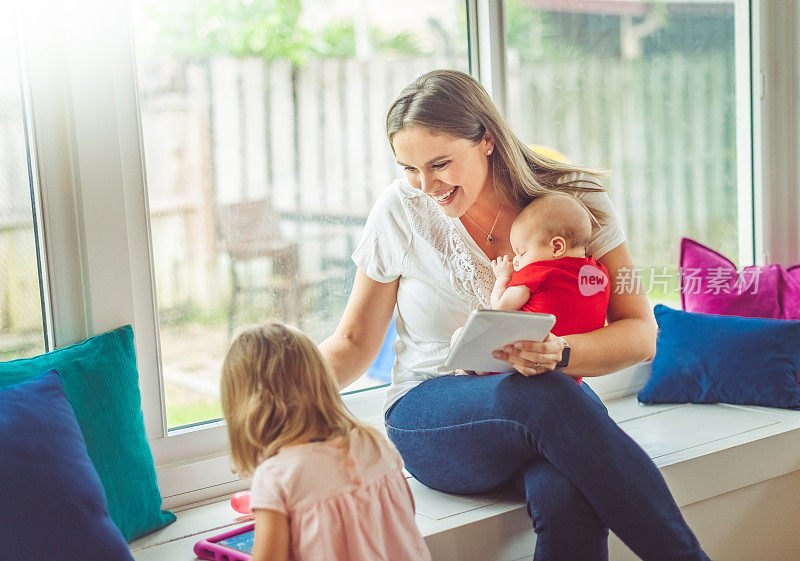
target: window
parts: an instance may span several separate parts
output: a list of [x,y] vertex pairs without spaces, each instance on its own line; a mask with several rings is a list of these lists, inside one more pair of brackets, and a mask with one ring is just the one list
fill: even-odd
[[[134,2],[139,95],[159,323],[167,424],[171,428],[220,418],[218,378],[226,347],[237,326],[273,317],[295,324],[319,342],[332,333],[344,308],[356,270],[349,258],[373,201],[398,173],[383,132],[383,120],[391,100],[407,82],[428,69],[445,66],[467,71],[466,13],[462,1],[421,3],[414,10],[370,2],[270,1],[240,2],[175,0]],[[371,371],[347,390],[362,389],[388,382],[388,373]]]
[[[46,350],[46,339],[42,288],[43,278],[40,272],[37,243],[38,233],[33,204],[35,200],[33,157],[29,149],[25,108],[23,102],[17,47],[14,31],[14,19],[5,14],[0,20],[0,243],[0,360],[7,360],[40,354]],[[0,8],[1,12],[8,8]]]
[[[734,15],[741,16],[733,2],[702,3],[673,1],[593,2],[530,2],[511,0],[505,3],[509,121],[524,142],[556,149],[575,163],[612,172],[604,181],[625,227],[630,251],[651,302],[679,306],[678,269],[680,238],[687,235],[738,261],[741,236],[751,245],[752,233],[748,216],[739,216],[740,181],[749,186],[750,176],[737,175],[737,134],[749,135],[749,122],[737,122],[737,83]],[[741,60],[739,69],[746,69],[749,61]]]
[[[172,373],[191,372],[195,330],[211,330],[221,358],[227,336],[230,289],[229,256],[219,232],[218,206],[268,195],[281,239],[297,248],[297,274],[316,282],[299,298],[303,326],[319,341],[338,319],[337,291],[347,284],[349,247],[372,199],[383,188],[394,165],[381,131],[369,132],[369,139],[327,137],[321,145],[309,145],[302,133],[271,136],[280,118],[295,132],[314,114],[321,137],[334,117],[345,127],[356,99],[349,76],[360,64],[393,79],[379,99],[361,102],[364,126],[379,127],[391,98],[411,79],[436,64],[471,70],[505,106],[511,125],[525,141],[558,148],[574,162],[613,169],[608,185],[633,241],[643,235],[651,245],[632,247],[638,267],[675,265],[678,235],[688,233],[747,263],[760,254],[761,233],[771,228],[777,241],[798,240],[797,221],[777,222],[757,203],[760,190],[797,203],[771,181],[752,183],[770,167],[749,153],[764,146],[765,131],[750,138],[750,112],[773,103],[775,90],[796,95],[797,83],[771,85],[762,101],[757,90],[751,102],[749,2],[527,2],[485,0],[389,3],[355,2],[250,2],[256,20],[261,6],[295,6],[298,36],[323,53],[280,60],[266,56],[274,47],[255,34],[244,43],[225,43],[228,19],[199,11],[211,3],[135,1],[132,15],[118,3],[79,0],[42,10],[39,1],[17,4],[23,23],[22,42],[31,112],[21,113],[15,62],[1,66],[3,108],[12,107],[14,135],[0,160],[13,153],[25,208],[32,214],[27,176],[23,116],[29,119],[41,193],[46,252],[54,339],[59,346],[128,323],[134,323],[145,421],[167,506],[218,496],[243,486],[229,470],[224,426],[213,422],[215,378],[194,386],[173,384]],[[719,103],[708,106],[718,125],[703,143],[691,135],[699,123],[685,118],[659,121],[669,140],[636,161],[624,155],[633,140],[587,106],[605,104],[618,124],[620,107],[610,97],[621,69],[635,64],[621,55],[622,13],[603,14],[600,10],[633,8],[629,23],[640,35],[659,22],[646,14],[654,5],[671,24],[642,37],[639,50],[667,86],[695,92],[691,103],[706,104],[712,84],[724,84]],[[282,293],[273,287],[272,293],[242,292],[234,325],[280,310]],[[685,230],[671,223],[642,222],[632,209],[679,202]],[[685,51],[696,64],[715,62],[699,82],[667,65]],[[311,68],[323,68],[314,111],[297,110]],[[655,119],[657,103],[641,93],[623,95],[648,125]],[[241,265],[243,282],[274,274],[272,258]],[[787,45],[771,33],[761,33],[752,45],[780,59]],[[331,188],[315,199],[303,178],[319,177],[324,169]],[[164,41],[175,18],[196,31]],[[0,223],[6,219],[7,176],[1,175]],[[414,36],[420,39],[421,56],[399,55]],[[780,3],[755,3],[774,24]],[[345,397],[352,409],[373,393],[368,391]],[[35,255],[34,233],[28,230],[29,260]],[[38,291],[36,265],[25,276]],[[186,45],[184,39],[195,36],[214,40]],[[223,86],[208,85],[208,77],[224,76]],[[334,12],[345,23],[326,28]],[[664,174],[682,186],[678,191],[665,183]],[[785,145],[782,154],[797,154],[797,146]],[[748,219],[760,223],[755,240]],[[266,123],[252,134],[251,120]],[[764,254],[777,247],[766,238]],[[733,65],[735,86],[725,77]],[[591,10],[565,13],[564,6]],[[542,76],[523,74],[539,66]],[[0,322],[0,341],[9,336]],[[551,59],[564,71],[552,70]],[[9,269],[3,256],[0,271]]]

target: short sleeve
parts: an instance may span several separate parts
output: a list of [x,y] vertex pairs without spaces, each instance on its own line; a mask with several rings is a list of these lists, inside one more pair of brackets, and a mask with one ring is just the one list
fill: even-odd
[[285,495],[276,476],[272,471],[267,463],[263,463],[254,471],[251,487],[251,494],[250,505],[251,509],[265,509],[275,511],[284,514],[288,514]]
[[607,192],[578,192],[578,195],[582,200],[593,208],[606,214],[607,218],[604,224],[596,231],[587,247],[587,254],[598,259],[606,253],[624,243],[627,239],[620,219]]
[[373,280],[384,283],[392,282],[402,275],[401,265],[411,243],[411,230],[410,223],[402,203],[402,195],[396,182],[387,188],[375,203],[369,214],[360,239],[351,257],[357,267]]
[[553,267],[544,267],[534,264],[530,264],[513,273],[507,285],[509,287],[523,285],[533,294],[550,274],[553,272]]

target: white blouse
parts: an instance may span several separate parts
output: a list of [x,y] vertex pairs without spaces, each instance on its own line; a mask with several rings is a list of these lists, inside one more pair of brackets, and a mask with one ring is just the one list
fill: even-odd
[[[491,308],[489,298],[495,279],[489,259],[470,236],[459,219],[447,217],[432,199],[410,185],[405,178],[399,178],[392,183],[377,200],[368,217],[360,240],[352,256],[353,262],[370,278],[378,282],[387,283],[399,278],[395,319],[398,338],[393,347],[395,357],[391,384],[384,407],[384,411],[413,387],[425,380],[454,372],[444,366],[449,350],[450,338],[454,330],[463,325],[472,309]],[[608,214],[607,223],[596,231],[586,252],[597,259],[627,240],[619,219],[607,192],[579,192],[578,196],[596,209]]]

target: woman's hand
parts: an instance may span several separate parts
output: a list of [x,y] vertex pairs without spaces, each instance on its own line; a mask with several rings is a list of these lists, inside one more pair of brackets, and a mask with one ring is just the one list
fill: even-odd
[[455,343],[463,330],[463,327],[460,327],[456,329],[451,337],[450,346],[451,350]]
[[518,341],[511,345],[507,345],[502,349],[495,350],[491,355],[495,358],[507,361],[520,373],[526,376],[531,376],[554,370],[562,358],[563,345],[560,339],[549,332],[547,336],[543,341]]

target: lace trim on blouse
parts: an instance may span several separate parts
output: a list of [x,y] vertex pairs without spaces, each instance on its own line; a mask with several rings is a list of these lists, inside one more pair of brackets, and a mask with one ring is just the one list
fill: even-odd
[[442,254],[450,282],[458,294],[468,303],[470,310],[492,307],[489,298],[495,279],[494,275],[489,265],[469,247],[450,219],[426,197],[401,197],[402,201],[409,217],[414,234],[427,242]]

